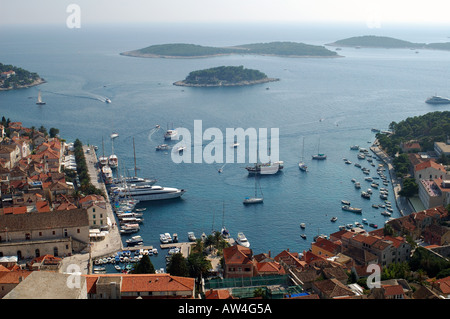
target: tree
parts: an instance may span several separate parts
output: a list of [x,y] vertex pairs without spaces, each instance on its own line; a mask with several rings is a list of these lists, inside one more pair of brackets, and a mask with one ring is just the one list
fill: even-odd
[[417,194],[418,192],[418,186],[414,179],[415,178],[407,178],[403,181],[403,185],[401,190],[399,193],[399,195],[406,197],[411,197]]
[[148,255],[144,255],[142,259],[137,263],[131,272],[133,274],[154,274],[155,272],[154,266],[153,265]]
[[59,133],[59,129],[55,128],[50,128],[49,133],[51,138],[56,137]]
[[175,276],[181,276],[185,277],[189,276],[189,270],[187,261],[180,252],[175,254],[173,254],[171,258],[167,267],[167,272]]

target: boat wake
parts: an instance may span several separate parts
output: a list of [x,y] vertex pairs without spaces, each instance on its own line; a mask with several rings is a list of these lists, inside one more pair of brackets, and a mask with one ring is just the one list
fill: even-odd
[[109,100],[108,98],[103,96],[90,93],[84,94],[86,95],[78,94],[70,94],[58,92],[46,91],[41,91],[43,92],[57,95],[69,97],[80,98],[95,100],[105,103]]

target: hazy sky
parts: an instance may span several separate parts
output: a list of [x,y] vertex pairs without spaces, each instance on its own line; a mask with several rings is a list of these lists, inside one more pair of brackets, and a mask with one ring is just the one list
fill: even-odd
[[81,23],[171,22],[271,22],[308,22],[312,21],[323,22],[352,22],[363,23],[376,27],[386,23],[450,24],[450,0],[444,0],[306,0],[152,0],[0,0],[0,24],[37,24],[58,23],[65,24],[69,15],[66,11],[69,4],[77,4],[81,10],[80,15]]

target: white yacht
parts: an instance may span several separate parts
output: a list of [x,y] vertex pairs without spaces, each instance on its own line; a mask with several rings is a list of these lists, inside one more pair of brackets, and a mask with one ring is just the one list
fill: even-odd
[[271,161],[267,163],[258,163],[253,166],[247,166],[246,168],[249,174],[253,174],[268,175],[275,174],[280,171],[284,167],[284,163],[285,162],[281,161],[272,162]]
[[131,196],[134,199],[141,201],[161,200],[177,198],[183,195],[187,190],[169,187],[165,187],[154,185],[132,185],[126,185],[123,187],[117,187],[114,191],[114,193],[121,197]]
[[108,165],[108,157],[104,156],[100,156],[102,157],[99,157],[99,162],[101,167],[102,165],[102,167]]
[[118,157],[114,154],[113,154],[109,156],[108,161],[108,165],[112,168],[117,168],[118,166]]
[[162,244],[166,244],[169,243],[169,242],[165,234],[160,234],[160,241]]
[[165,132],[164,137],[166,140],[170,140],[174,138],[176,135],[177,137],[178,132],[176,130],[172,129],[169,129]]
[[250,247],[250,244],[243,232],[238,232],[236,240],[237,243],[242,246],[247,248]]

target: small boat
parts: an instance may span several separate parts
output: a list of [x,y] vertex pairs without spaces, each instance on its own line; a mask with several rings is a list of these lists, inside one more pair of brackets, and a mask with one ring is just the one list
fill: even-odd
[[164,235],[166,234],[160,234],[160,241],[162,244],[166,244],[169,243],[169,242],[166,236]]
[[221,232],[221,234],[224,239],[228,239],[230,237],[230,233],[229,232],[225,227],[226,226],[223,226]]
[[170,234],[168,233],[164,233],[164,234],[166,238],[169,243],[173,242],[173,240]]
[[111,139],[117,138],[119,135],[117,132],[113,132],[110,136]]
[[304,234],[299,235],[304,239],[306,239],[306,235]]
[[170,148],[168,144],[163,144],[156,146],[156,150],[168,150]]
[[364,226],[362,224],[357,221],[354,223],[356,227],[358,227],[362,228]]
[[126,240],[127,245],[130,246],[138,245],[143,243],[143,240],[141,236],[139,235],[138,235],[131,237],[132,238]]
[[106,103],[111,103],[112,102],[111,99],[107,98],[105,100]]
[[332,217],[331,220],[331,222],[336,222],[337,221],[337,217]]
[[114,267],[117,271],[121,272],[123,270],[119,265],[115,265]]
[[342,204],[350,206],[350,202],[346,200],[341,200],[341,202]]
[[135,209],[136,212],[139,212],[146,211],[147,208],[138,208],[140,209]]
[[235,142],[230,146],[233,148],[237,148],[240,144],[236,142]]
[[359,150],[359,146],[357,145],[353,145],[349,148],[352,150]]
[[182,153],[185,149],[186,151],[186,146],[179,146],[176,151],[179,153]]
[[340,225],[339,227],[339,231],[340,229],[341,231],[346,229],[346,226],[344,225]]
[[177,243],[178,241],[178,237],[177,233],[174,233],[172,236],[172,241],[173,243]]
[[194,232],[188,232],[188,240],[191,242],[195,242],[196,240],[196,236],[195,238]]
[[164,139],[167,140],[171,140],[176,136],[178,135],[178,132],[174,129],[167,129],[164,135]]
[[367,219],[363,218],[362,221],[363,224],[368,224],[368,223]]
[[362,213],[362,209],[360,208],[352,207],[347,205],[343,205],[345,206],[342,206],[342,210],[358,213]]
[[361,197],[365,198],[366,199],[370,199],[371,197],[369,193],[367,192],[363,192],[365,191],[361,192]]
[[383,211],[382,213],[381,211],[381,215],[386,216],[391,216],[391,213],[387,211]]
[[379,207],[380,206],[376,204],[372,204],[372,207],[378,209]]
[[306,224],[305,223],[301,223],[300,226],[300,228],[305,229],[306,228]]
[[378,226],[376,224],[372,223],[370,223],[369,226],[374,228],[378,228]]
[[250,244],[243,232],[238,232],[236,240],[237,243],[242,246],[247,248],[250,247]]
[[356,189],[360,189],[361,187],[360,183],[359,182],[355,182],[354,186],[355,186]]

